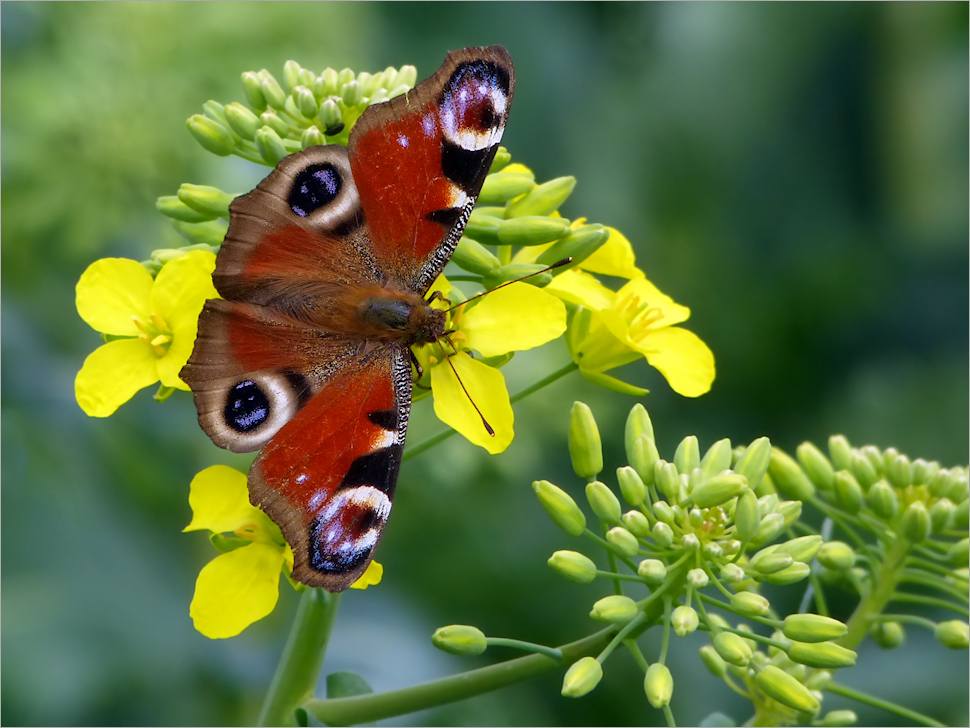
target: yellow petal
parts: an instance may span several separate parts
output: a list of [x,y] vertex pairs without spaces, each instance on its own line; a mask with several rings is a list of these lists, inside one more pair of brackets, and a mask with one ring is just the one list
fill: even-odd
[[158,381],[157,358],[151,346],[138,338],[115,340],[100,347],[87,357],[75,381],[76,400],[84,412],[93,417],[108,417],[140,390]]
[[552,282],[543,289],[555,295],[568,302],[584,306],[593,310],[601,310],[611,308],[616,297],[615,293],[590,274],[580,270],[572,269],[554,277]]
[[532,170],[520,163],[512,163],[501,169],[502,173],[517,174],[527,175],[534,178],[534,174]]
[[474,306],[464,311],[459,328],[465,334],[467,346],[478,351],[485,357],[497,356],[513,351],[523,351],[542,345],[562,335],[566,328],[566,310],[561,300],[539,288],[519,282],[491,292],[485,296]]
[[[449,358],[468,392],[466,396],[449,363],[443,362],[432,368],[431,375],[435,412],[439,419],[456,430],[471,442],[484,448],[492,455],[504,451],[513,439],[513,414],[503,376],[499,371],[471,358],[468,354],[463,352]],[[470,401],[469,395],[495,432],[494,436],[489,435]]]
[[196,630],[213,640],[236,636],[252,623],[270,614],[278,601],[280,573],[283,561],[282,548],[256,542],[217,557],[202,569],[197,580],[195,593],[189,609]]
[[206,251],[193,251],[167,263],[158,274],[151,292],[151,310],[162,316],[173,331],[181,325],[188,322],[195,326],[205,301],[219,297],[212,282],[212,276],[215,266],[215,255]]
[[379,584],[382,579],[383,573],[383,566],[379,563],[375,561],[371,561],[366,570],[357,581],[351,584],[350,588],[364,590],[370,586]]
[[652,321],[651,328],[656,328],[675,325],[688,319],[690,315],[690,309],[674,302],[672,298],[663,293],[653,284],[645,278],[638,278],[630,281],[621,288],[616,294],[616,305],[622,307],[624,302],[632,295],[638,299],[640,306],[646,306],[652,310],[649,315]]
[[246,474],[226,465],[214,465],[203,470],[194,477],[190,485],[189,504],[193,514],[192,522],[182,531],[208,530],[216,533],[232,532],[248,524],[257,524],[268,517],[249,502]]
[[635,266],[635,256],[632,246],[627,238],[615,228],[607,227],[611,235],[600,248],[579,265],[584,269],[594,273],[632,279],[644,277],[644,273]]
[[678,327],[668,327],[650,333],[637,348],[645,355],[649,364],[661,372],[675,392],[687,397],[696,397],[708,392],[715,377],[715,366],[713,354],[704,342],[692,332]]
[[643,355],[638,351],[632,349],[628,342],[626,322],[613,310],[593,311],[588,332],[574,352],[574,359],[581,369],[588,371],[602,372],[639,359]]
[[81,318],[97,331],[120,336],[137,336],[140,332],[131,319],[133,315],[146,319],[150,311],[150,293],[153,283],[151,275],[141,264],[133,260],[117,258],[100,259],[90,265],[82,275],[76,287],[76,307]]

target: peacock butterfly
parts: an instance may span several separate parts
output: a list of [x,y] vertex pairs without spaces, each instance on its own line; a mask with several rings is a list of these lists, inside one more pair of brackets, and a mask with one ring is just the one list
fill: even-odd
[[294,552],[293,578],[336,593],[354,583],[372,560],[389,515],[405,439],[412,394],[411,346],[434,342],[445,335],[445,313],[431,307],[424,297],[455,249],[498,148],[514,91],[513,63],[503,47],[461,49],[448,55],[440,70],[406,94],[368,108],[353,127],[348,146],[316,146],[288,156],[252,191],[231,203],[229,227],[212,278],[222,300],[208,300],[200,316],[196,346],[180,377],[192,388],[201,426],[216,445],[238,452],[259,451],[248,477],[250,500],[276,522]]

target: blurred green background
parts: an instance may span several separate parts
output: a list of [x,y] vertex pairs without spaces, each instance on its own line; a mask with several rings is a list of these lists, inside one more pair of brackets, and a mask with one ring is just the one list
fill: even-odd
[[[806,438],[821,444],[833,432],[951,465],[968,459],[968,4],[464,4],[6,3],[2,5],[2,584],[3,724],[252,724],[278,658],[297,601],[284,583],[277,612],[235,639],[213,643],[193,631],[188,612],[195,576],[214,553],[203,535],[179,533],[189,519],[186,487],[197,470],[219,461],[246,468],[249,460],[216,450],[199,429],[188,395],[158,406],[146,389],[108,420],[87,419],[73,400],[73,376],[100,340],[75,314],[74,285],[87,264],[104,255],[137,258],[180,241],[152,204],[184,181],[248,191],[268,170],[235,158],[217,159],[193,142],[183,122],[208,99],[243,100],[240,72],[266,67],[279,76],[289,57],[318,72],[328,65],[371,71],[412,63],[424,79],[451,48],[503,43],[516,63],[517,93],[504,144],[542,180],[571,173],[580,181],[563,214],[619,227],[634,243],[641,266],[661,289],[693,309],[689,326],[713,348],[719,372],[711,393],[695,401],[677,397],[645,363],[628,365],[619,376],[652,390],[646,399],[666,458],[684,435],[696,433],[703,448],[724,435],[741,444],[763,434],[789,450]],[[633,401],[570,376],[516,407],[516,441],[496,458],[456,438],[403,466],[394,512],[379,557],[387,571],[379,588],[346,594],[324,670],[355,669],[379,690],[401,687],[508,656],[462,659],[436,652],[427,637],[444,623],[473,623],[488,633],[557,645],[592,631],[587,611],[604,586],[565,584],[544,563],[552,550],[573,547],[536,504],[529,483],[544,477],[579,495],[582,487],[569,470],[565,426],[573,399],[590,403],[603,431],[608,471],[622,463],[622,424]],[[618,652],[598,690],[577,702],[559,698],[560,675],[405,719],[412,724],[652,724],[663,718],[646,703],[633,659]],[[887,656],[867,644],[844,681],[956,724],[967,721],[967,660],[912,630],[905,647]],[[717,709],[745,721],[746,705],[702,669],[696,638],[673,645],[674,713],[686,725]],[[569,360],[562,342],[518,357],[505,371],[514,392]],[[411,443],[440,429],[426,400],[415,407]],[[892,715],[859,710],[864,723],[886,723]]]

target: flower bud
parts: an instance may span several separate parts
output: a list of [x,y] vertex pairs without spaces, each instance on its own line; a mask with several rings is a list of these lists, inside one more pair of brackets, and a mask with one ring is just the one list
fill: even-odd
[[727,665],[717,652],[712,645],[704,645],[699,651],[703,662],[712,675],[718,678],[723,678],[727,669]]
[[638,438],[642,436],[646,436],[651,440],[655,440],[653,425],[648,413],[641,403],[637,403],[631,410],[625,423],[624,438],[624,443],[628,458],[632,460],[630,453],[631,448]]
[[590,617],[596,620],[618,624],[625,624],[636,616],[638,609],[636,603],[629,597],[622,595],[611,595],[598,600],[593,606]]
[[489,174],[486,178],[478,199],[478,204],[489,205],[501,205],[534,189],[536,185],[534,178],[526,174],[508,173],[500,173],[496,174]]
[[593,511],[601,521],[610,524],[619,523],[621,515],[621,506],[615,495],[606,485],[599,481],[594,481],[586,486],[586,497]]
[[483,244],[498,244],[498,230],[503,221],[499,218],[490,215],[486,215],[478,211],[473,211],[466,225],[464,234]]
[[[584,403],[576,401],[573,405],[570,412],[570,424],[568,434],[568,446],[574,471],[581,478],[587,479],[595,477],[603,468],[602,446],[598,429],[590,408]],[[619,520],[619,506],[617,502],[616,511],[616,520]]]
[[739,592],[732,595],[730,600],[731,606],[734,611],[742,616],[749,617],[758,617],[763,616],[769,612],[770,608],[770,603],[766,598],[758,594],[751,592]]
[[875,622],[870,626],[869,633],[878,646],[884,649],[894,649],[902,645],[905,639],[905,631],[904,627],[901,623],[894,621],[882,621]]
[[682,538],[682,546],[684,550],[693,553],[697,552],[700,548],[700,542],[697,536],[693,533],[687,533]]
[[616,473],[620,491],[625,501],[631,505],[638,506],[643,503],[647,496],[647,488],[638,474],[635,469],[629,466],[624,466],[617,469]]
[[970,502],[965,499],[957,505],[952,516],[951,525],[953,528],[966,529],[970,520]]
[[450,625],[436,630],[432,636],[432,643],[440,650],[456,655],[475,655],[482,654],[487,648],[486,637],[480,630],[472,626],[460,625]]
[[498,242],[503,245],[524,246],[540,245],[556,241],[572,233],[567,219],[535,216],[527,216],[502,220],[498,227]]
[[300,142],[303,149],[304,149],[314,146],[318,146],[326,144],[325,138],[322,132],[315,125],[311,125],[302,133]]
[[907,507],[902,516],[899,529],[900,534],[912,544],[918,544],[925,540],[930,534],[931,525],[930,518],[924,503],[920,501],[914,501]]
[[256,132],[255,141],[256,147],[260,155],[266,164],[274,167],[287,155],[287,151],[279,135],[273,129],[268,126],[264,126]]
[[187,119],[187,127],[195,139],[208,151],[220,156],[229,156],[235,148],[235,142],[230,132],[219,123],[203,115],[197,114]]
[[859,720],[855,712],[851,710],[835,710],[827,713],[820,721],[814,724],[826,728],[838,728],[855,725]]
[[768,513],[762,520],[758,530],[751,544],[754,548],[758,548],[772,541],[782,532],[785,527],[785,517],[778,513]]
[[251,141],[254,139],[256,132],[262,125],[258,117],[246,107],[237,102],[232,102],[224,107],[224,116],[231,129],[244,139]]
[[844,570],[853,567],[855,560],[855,553],[853,549],[845,543],[837,541],[831,541],[823,544],[819,550],[817,557],[820,564],[826,568],[838,571]]
[[834,477],[835,473],[831,464],[825,456],[813,443],[805,441],[796,449],[796,456],[799,464],[812,483],[821,490],[830,491],[834,486]]
[[737,584],[744,580],[746,577],[742,568],[736,564],[732,563],[728,563],[721,567],[720,574],[721,580],[731,584]]
[[788,528],[798,521],[801,515],[803,507],[802,502],[797,500],[793,501],[785,501],[779,504],[778,509],[778,513],[784,518],[784,527]]
[[782,570],[765,576],[764,579],[772,584],[783,586],[798,582],[809,576],[811,572],[811,567],[807,564],[797,562]]
[[713,639],[713,645],[719,656],[726,662],[733,665],[742,666],[746,666],[751,659],[752,651],[746,640],[731,632],[721,631],[716,634]]
[[678,471],[676,467],[673,463],[668,463],[662,460],[658,460],[655,465],[656,479],[657,486],[671,503],[677,503],[680,489],[680,481]]
[[283,109],[285,105],[286,95],[276,80],[267,70],[263,69],[259,74],[261,91],[268,105],[278,109]]
[[795,641],[788,651],[789,658],[793,661],[808,667],[830,669],[848,667],[855,665],[857,654],[853,651],[832,642],[806,643]]
[[886,480],[879,480],[871,486],[869,490],[866,494],[866,502],[875,515],[885,521],[890,521],[897,515],[899,507],[898,499],[894,489]]
[[761,437],[753,441],[745,450],[733,468],[735,472],[747,478],[749,488],[753,490],[757,488],[767,471],[771,457],[771,447],[770,440],[766,437]]
[[215,187],[183,183],[178,190],[178,197],[181,202],[211,219],[219,217],[229,218],[229,205],[234,198],[230,195]]
[[940,468],[939,463],[933,461],[929,462],[921,458],[912,461],[913,483],[919,485],[924,484],[929,485],[939,472]]
[[689,585],[696,589],[701,589],[705,587],[709,584],[709,578],[706,572],[700,568],[695,568],[688,571],[687,576],[687,581]]
[[668,548],[672,545],[674,536],[673,532],[670,526],[663,522],[659,522],[654,525],[652,531],[653,537],[658,546],[664,548]]
[[272,110],[267,110],[261,114],[259,118],[263,125],[267,126],[275,132],[282,138],[288,138],[291,130],[287,122],[282,119]]
[[768,468],[768,472],[778,492],[791,499],[801,501],[807,500],[814,495],[814,486],[799,466],[797,462],[778,448],[773,448]]
[[765,694],[782,704],[794,710],[811,714],[817,713],[821,705],[810,690],[792,676],[775,666],[769,664],[759,672],[755,679],[758,686]]
[[745,490],[739,496],[735,509],[734,518],[738,537],[744,542],[749,542],[758,533],[761,523],[761,516],[757,498],[752,490]]
[[806,613],[800,614],[789,614],[785,619],[783,629],[785,636],[792,640],[808,643],[817,643],[837,639],[846,633],[847,629],[845,624],[835,619],[815,614]]
[[719,560],[723,555],[723,550],[719,543],[713,542],[706,542],[703,547],[703,554],[710,560]]
[[970,642],[970,629],[967,622],[952,620],[940,623],[936,626],[934,634],[936,638],[941,644],[950,649],[967,649]]
[[646,487],[655,483],[655,464],[660,459],[658,451],[654,440],[646,435],[640,435],[627,450],[628,459],[630,464],[640,477]]
[[639,576],[652,586],[662,583],[666,576],[666,567],[660,560],[654,559],[645,559],[640,562],[637,572]]
[[570,234],[556,242],[537,257],[536,262],[545,265],[551,265],[566,258],[572,258],[570,263],[558,269],[556,275],[580,264],[603,246],[609,238],[610,232],[601,224],[590,224],[573,229]]
[[[875,445],[867,445],[858,449],[858,453],[866,458],[871,464],[878,477],[882,475],[884,462],[883,453]],[[890,449],[891,453],[896,454],[899,452],[894,449]]]
[[580,583],[589,583],[595,579],[597,570],[594,562],[583,554],[573,551],[561,550],[553,553],[546,563],[562,576],[572,581]]
[[649,666],[646,672],[644,682],[644,690],[651,705],[655,708],[660,709],[668,706],[672,695],[673,685],[672,676],[669,669],[664,664],[654,663]]
[[251,107],[258,112],[262,112],[267,106],[266,100],[261,89],[261,81],[258,75],[252,72],[246,72],[242,74],[242,80],[247,98]]
[[293,92],[292,98],[295,110],[307,120],[312,120],[316,118],[318,111],[318,107],[315,96],[312,91],[304,86],[298,86]]
[[964,473],[952,479],[943,495],[951,501],[955,503],[959,503],[966,502],[968,498],[968,489],[970,489],[970,482],[968,482],[968,478]]
[[164,215],[178,221],[193,223],[205,222],[214,219],[218,216],[206,213],[204,214],[184,204],[178,197],[173,195],[158,197],[156,201],[156,209]]
[[834,435],[829,438],[828,444],[829,456],[835,470],[850,470],[852,459],[852,448],[845,436],[841,435]]
[[701,509],[696,507],[690,509],[688,513],[688,522],[695,530],[701,528],[704,522],[704,518]]
[[342,113],[337,103],[332,99],[326,99],[321,105],[318,114],[318,118],[323,129],[327,132],[343,123],[342,118]]
[[522,198],[511,202],[508,206],[508,217],[547,216],[555,212],[570,195],[575,187],[576,181],[574,177],[568,176],[554,179],[535,187]]
[[676,516],[671,506],[665,501],[656,501],[653,505],[653,511],[658,521],[662,522],[672,527],[676,525]]
[[731,467],[732,456],[731,443],[729,439],[725,438],[714,443],[705,454],[700,463],[701,468],[707,477],[711,477],[717,475]]
[[606,540],[620,551],[627,556],[631,557],[637,554],[639,550],[639,544],[636,537],[629,531],[625,528],[619,526],[609,529],[606,535]]
[[451,260],[464,270],[479,275],[485,275],[500,267],[500,261],[496,256],[476,241],[464,236],[460,238]]
[[911,463],[905,455],[898,455],[891,459],[886,470],[887,479],[897,488],[907,488],[913,481],[913,475]]
[[303,70],[299,63],[293,60],[288,60],[284,65],[284,83],[288,91],[292,91],[294,87],[300,84],[300,72]]
[[851,463],[850,470],[860,485],[865,490],[878,480],[878,474],[870,459],[860,452],[854,452],[851,457]]
[[536,263],[510,263],[484,274],[482,284],[489,290],[497,287],[502,284],[527,278],[526,283],[539,288],[549,285],[554,280],[551,272],[546,271],[546,267]]
[[577,536],[583,533],[586,525],[585,516],[570,496],[556,486],[547,481],[534,481],[533,488],[539,498],[540,502],[554,522],[568,534],[572,536]]
[[948,498],[940,498],[929,510],[932,531],[938,533],[948,528],[954,512],[956,508]]
[[675,632],[680,637],[684,637],[694,632],[697,628],[699,621],[697,612],[691,607],[681,605],[674,609],[671,615],[671,625]]
[[623,514],[621,518],[622,525],[637,538],[646,538],[650,536],[651,532],[651,527],[647,518],[639,511],[631,511]]
[[970,545],[968,545],[968,538],[963,538],[962,540],[953,544],[947,552],[947,560],[956,568],[968,567],[968,554],[970,554]]
[[747,489],[746,477],[735,474],[729,475],[717,475],[710,477],[691,491],[690,496],[695,505],[701,508],[709,508],[723,504],[732,498],[738,496]]
[[818,535],[810,535],[792,539],[779,545],[774,553],[786,553],[791,555],[795,561],[806,563],[810,563],[817,555],[823,543],[822,537]]
[[848,513],[853,514],[858,513],[861,507],[863,496],[863,492],[861,487],[850,471],[846,470],[840,470],[835,477],[835,489],[836,499],[840,507]]
[[690,473],[699,463],[699,446],[696,436],[691,435],[686,437],[679,443],[674,455],[674,463],[677,467],[678,473]]
[[359,105],[363,100],[363,93],[360,84],[356,79],[343,85],[339,95],[347,107],[351,107]]
[[602,666],[595,658],[587,656],[579,659],[569,667],[564,677],[561,693],[563,697],[577,698],[587,694],[595,688],[601,680],[603,675]]
[[757,553],[750,561],[750,566],[762,574],[771,574],[779,572],[790,567],[795,561],[793,555],[786,553],[778,553],[776,548],[770,547]]

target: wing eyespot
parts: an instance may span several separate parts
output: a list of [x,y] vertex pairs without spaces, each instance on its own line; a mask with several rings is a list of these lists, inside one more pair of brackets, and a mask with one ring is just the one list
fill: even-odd
[[258,372],[230,382],[226,387],[222,407],[216,410],[213,438],[219,437],[217,443],[237,452],[247,452],[262,448],[296,413],[307,395],[290,374],[277,372]]

